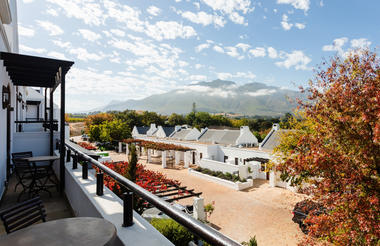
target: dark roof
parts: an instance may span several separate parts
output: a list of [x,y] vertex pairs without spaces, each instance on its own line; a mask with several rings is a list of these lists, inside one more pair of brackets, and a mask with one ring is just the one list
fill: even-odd
[[165,133],[166,137],[168,137],[174,132],[175,128],[176,127],[162,127]]
[[139,134],[146,134],[149,129],[149,127],[145,126],[141,126],[143,127],[136,127],[137,130]]
[[56,76],[59,72],[60,67],[61,69],[61,76],[64,77],[74,63],[75,62],[62,60],[41,57],[17,54],[16,53],[0,52],[0,59],[4,61],[4,65],[14,85],[22,86],[39,87],[43,87],[56,88],[60,84],[61,80],[56,80]]

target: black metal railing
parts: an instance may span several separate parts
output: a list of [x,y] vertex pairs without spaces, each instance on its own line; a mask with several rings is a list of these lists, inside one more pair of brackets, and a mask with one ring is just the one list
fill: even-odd
[[71,161],[70,157],[73,157],[72,167],[76,170],[79,160],[83,161],[82,178],[87,179],[88,177],[88,163],[92,164],[100,170],[100,173],[96,175],[97,181],[97,195],[103,195],[103,181],[104,173],[111,177],[119,183],[127,188],[129,191],[123,194],[124,209],[123,218],[123,226],[126,227],[133,224],[133,207],[132,203],[134,194],[143,199],[161,211],[185,227],[196,236],[213,245],[236,246],[240,245],[240,244],[183,212],[162,199],[141,187],[94,159],[77,149],[71,144],[66,143],[67,158],[67,162]]

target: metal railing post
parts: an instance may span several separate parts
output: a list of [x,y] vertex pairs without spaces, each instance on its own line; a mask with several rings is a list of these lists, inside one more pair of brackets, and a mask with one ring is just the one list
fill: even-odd
[[103,183],[104,174],[101,170],[98,174],[97,172],[96,178],[97,180],[96,193],[98,196],[102,196],[103,194],[104,189],[103,187],[104,181]]
[[77,169],[78,158],[78,154],[76,152],[73,157],[72,169]]
[[124,227],[128,227],[132,225],[133,223],[133,192],[129,192],[131,191],[123,193],[123,222],[122,226]]
[[70,162],[71,158],[71,151],[68,147],[67,151],[67,155],[66,162]]
[[86,161],[84,161],[82,167],[82,179],[88,179],[88,162]]

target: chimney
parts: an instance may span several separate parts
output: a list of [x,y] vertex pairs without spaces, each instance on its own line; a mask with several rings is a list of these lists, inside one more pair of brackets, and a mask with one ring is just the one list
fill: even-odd
[[278,123],[274,123],[272,127],[272,128],[274,131],[278,131],[280,128],[279,124]]
[[179,131],[181,128],[181,126],[180,125],[176,125],[175,128],[175,132]]

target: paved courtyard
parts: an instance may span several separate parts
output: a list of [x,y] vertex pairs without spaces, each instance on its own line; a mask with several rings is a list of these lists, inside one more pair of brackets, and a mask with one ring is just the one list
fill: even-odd
[[[221,232],[238,241],[247,241],[250,236],[256,236],[259,245],[296,245],[298,240],[303,235],[297,224],[293,223],[291,211],[295,203],[302,200],[302,196],[281,188],[271,188],[266,180],[255,180],[253,187],[248,190],[242,191],[236,191],[210,181],[190,175],[187,169],[164,169],[158,164],[147,164],[143,157],[139,162],[145,165],[149,169],[162,172],[169,178],[178,180],[184,185],[191,189],[195,189],[196,192],[203,192],[202,197],[205,197],[205,203],[215,202],[215,209],[213,214],[211,215],[210,222],[219,227]],[[126,155],[112,152],[110,157],[115,161],[126,160]],[[192,198],[182,200],[181,203],[186,204],[192,204]]]

